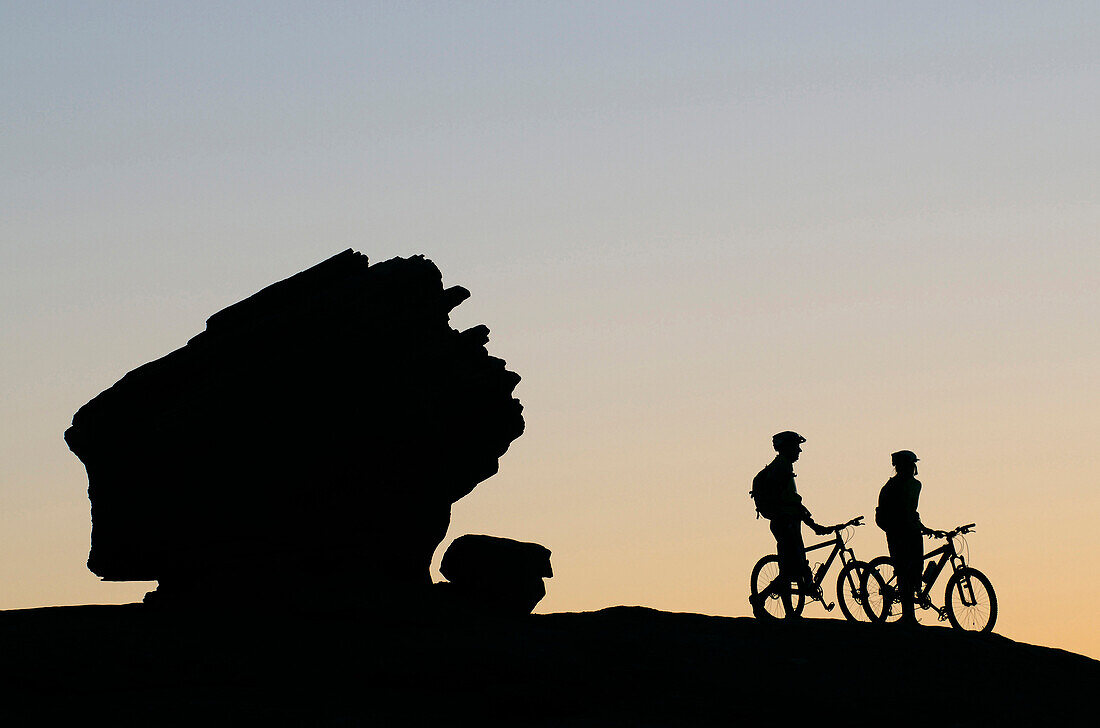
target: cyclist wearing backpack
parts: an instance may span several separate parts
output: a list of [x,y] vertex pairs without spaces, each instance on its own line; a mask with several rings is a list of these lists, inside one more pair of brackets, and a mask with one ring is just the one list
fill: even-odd
[[876,515],[876,523],[886,534],[888,547],[898,581],[902,611],[902,622],[911,625],[917,625],[914,606],[915,591],[920,585],[923,550],[922,534],[936,533],[922,525],[917,508],[922,484],[916,479],[918,458],[912,451],[902,450],[892,454],[891,459],[897,473],[881,488]]
[[[753,480],[752,496],[756,504],[758,515],[769,519],[771,530],[776,540],[778,557],[781,576],[788,581],[798,581],[801,589],[812,596],[814,592],[812,577],[805,553],[805,548],[801,532],[801,524],[805,523],[819,535],[829,534],[833,529],[815,523],[808,509],[804,506],[795,486],[793,463],[798,460],[805,437],[791,431],[784,431],[773,436],[772,443],[777,453],[775,459],[761,470]],[[754,609],[760,605],[753,604]]]

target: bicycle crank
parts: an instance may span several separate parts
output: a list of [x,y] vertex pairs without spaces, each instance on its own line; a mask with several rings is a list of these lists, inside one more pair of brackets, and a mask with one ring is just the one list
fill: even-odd
[[917,605],[922,609],[930,609],[937,615],[938,621],[947,621],[948,619],[947,610],[938,607],[927,600],[925,600]]

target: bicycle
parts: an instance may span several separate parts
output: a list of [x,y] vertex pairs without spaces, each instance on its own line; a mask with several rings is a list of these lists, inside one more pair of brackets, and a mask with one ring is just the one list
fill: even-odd
[[[988,577],[981,572],[967,565],[965,559],[955,547],[955,538],[969,533],[976,526],[972,523],[947,532],[935,531],[932,537],[946,539],[946,544],[924,555],[923,560],[929,562],[923,573],[915,602],[923,610],[933,609],[940,621],[949,621],[953,628],[972,632],[990,632],[996,621],[998,608],[996,594]],[[862,577],[861,589],[866,596],[867,613],[873,622],[893,621],[901,617],[900,589],[894,570],[894,563],[887,555],[869,561]],[[930,596],[935,582],[949,562],[953,573],[948,579],[944,595],[944,607],[934,606]]]
[[784,577],[780,571],[778,555],[763,556],[755,565],[750,576],[750,603],[757,618],[765,620],[798,618],[804,609],[806,598],[820,601],[828,613],[837,605],[825,601],[821,586],[830,567],[838,555],[843,565],[837,579],[837,599],[845,618],[851,621],[869,621],[870,611],[866,608],[862,574],[867,565],[855,558],[854,551],[845,545],[850,538],[848,527],[862,526],[863,515],[833,528],[833,538],[806,548],[807,553],[830,546],[834,547],[825,562],[817,566],[813,574],[812,589],[807,591],[791,582],[796,580]]

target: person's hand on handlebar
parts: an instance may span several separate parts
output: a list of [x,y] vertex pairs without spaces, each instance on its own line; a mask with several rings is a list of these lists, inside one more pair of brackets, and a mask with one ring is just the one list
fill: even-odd
[[830,526],[821,526],[815,523],[810,524],[815,533],[822,536],[837,532],[849,526],[857,526],[862,525],[861,521],[863,517],[861,516],[847,522],[839,524],[835,524]]

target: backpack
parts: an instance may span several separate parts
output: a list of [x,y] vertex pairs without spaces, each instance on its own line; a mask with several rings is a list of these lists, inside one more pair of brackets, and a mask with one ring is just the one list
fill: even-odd
[[774,517],[778,505],[777,500],[776,485],[774,479],[766,476],[767,470],[763,470],[753,480],[753,486],[749,493],[754,501],[757,514],[757,518],[763,517],[770,520]]

